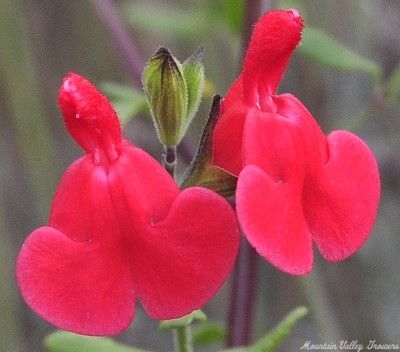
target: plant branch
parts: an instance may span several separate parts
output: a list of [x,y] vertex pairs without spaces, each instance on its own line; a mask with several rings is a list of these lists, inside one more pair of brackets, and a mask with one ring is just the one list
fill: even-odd
[[104,25],[108,30],[120,53],[120,56],[125,68],[131,79],[133,86],[137,88],[141,88],[141,78],[144,65],[143,61],[138,51],[133,39],[130,35],[122,21],[121,17],[113,0],[89,0],[96,11],[100,20],[102,21]]

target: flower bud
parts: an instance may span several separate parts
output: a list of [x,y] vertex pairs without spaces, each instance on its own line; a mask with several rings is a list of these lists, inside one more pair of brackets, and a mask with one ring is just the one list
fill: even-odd
[[149,61],[146,66],[143,73],[143,83],[145,94],[149,104],[151,114],[156,127],[157,133],[160,140],[165,146],[176,146],[182,138],[185,132],[187,125],[186,120],[188,105],[188,95],[186,83],[182,71],[181,64],[172,56],[168,50],[161,47]]

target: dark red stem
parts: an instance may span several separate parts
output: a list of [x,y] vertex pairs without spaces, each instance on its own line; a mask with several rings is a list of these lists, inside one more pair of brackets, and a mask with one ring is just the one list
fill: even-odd
[[247,240],[243,238],[241,242],[241,247],[237,263],[235,267],[231,297],[230,308],[228,320],[229,327],[228,346],[231,347],[248,345],[250,341],[255,297],[255,291],[257,276],[257,262],[258,258],[253,248],[248,244]]
[[[231,295],[228,321],[229,327],[228,346],[232,347],[248,345],[250,341],[253,319],[253,312],[255,303],[257,272],[257,262],[258,258],[253,248],[248,244],[247,240],[243,237],[239,256],[235,268]],[[253,26],[259,17],[261,12],[261,0],[247,0],[245,4],[245,24],[243,32],[242,45],[242,56],[244,57],[248,44],[250,40]]]

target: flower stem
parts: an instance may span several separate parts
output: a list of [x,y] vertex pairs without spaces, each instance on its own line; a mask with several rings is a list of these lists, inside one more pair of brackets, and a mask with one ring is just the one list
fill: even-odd
[[[230,303],[228,322],[229,326],[228,341],[228,346],[232,347],[248,345],[251,333],[253,307],[255,299],[255,290],[257,271],[257,256],[254,250],[244,238],[242,242],[238,260],[235,268]],[[242,56],[245,57],[246,49],[251,37],[253,25],[257,20],[260,15],[262,0],[246,0],[245,5],[245,23],[243,31],[242,44]]]
[[190,326],[188,326],[184,327],[178,328],[174,330],[175,344],[175,351],[178,352],[192,352],[193,350],[192,342],[191,337],[191,333]]
[[229,315],[228,320],[229,326],[228,347],[244,346],[249,344],[250,338],[253,314],[253,309],[255,298],[255,291],[257,271],[257,256],[254,250],[243,237],[238,260],[236,264],[234,273]]
[[176,147],[164,146],[163,161],[163,165],[165,169],[169,172],[172,177],[174,177],[176,165],[177,163],[177,149]]

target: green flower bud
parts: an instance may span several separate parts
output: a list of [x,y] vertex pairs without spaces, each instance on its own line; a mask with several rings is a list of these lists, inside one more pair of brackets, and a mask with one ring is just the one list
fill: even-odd
[[182,71],[181,64],[172,56],[168,50],[161,47],[149,61],[146,66],[143,73],[143,81],[144,91],[149,104],[151,114],[156,127],[157,133],[160,140],[165,146],[176,146],[182,138],[188,125],[186,121],[188,106],[188,95],[186,83]]
[[188,109],[187,111],[186,122],[188,126],[196,113],[198,109],[201,99],[203,91],[205,79],[203,60],[203,47],[199,47],[182,65],[183,69],[183,74],[186,82],[188,93]]

